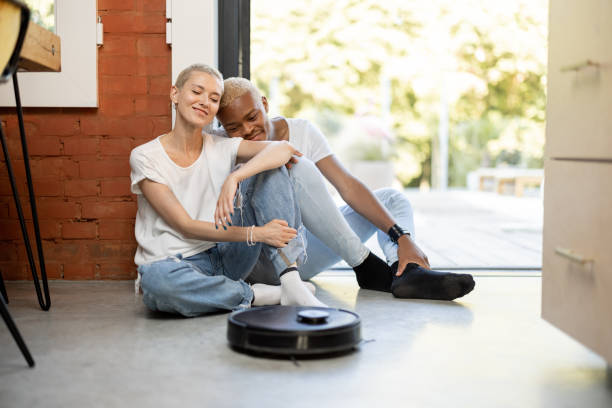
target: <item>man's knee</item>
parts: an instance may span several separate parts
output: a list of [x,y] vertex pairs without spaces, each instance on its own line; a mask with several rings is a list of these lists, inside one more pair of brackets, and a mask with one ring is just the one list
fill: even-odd
[[299,180],[303,180],[308,181],[320,178],[320,174],[316,166],[313,162],[309,160],[304,158],[300,158],[298,162],[294,164],[289,171],[290,177]]
[[293,182],[296,191],[315,191],[322,192],[320,191],[328,192],[322,176],[315,164],[310,160],[301,158],[289,171],[289,175]]

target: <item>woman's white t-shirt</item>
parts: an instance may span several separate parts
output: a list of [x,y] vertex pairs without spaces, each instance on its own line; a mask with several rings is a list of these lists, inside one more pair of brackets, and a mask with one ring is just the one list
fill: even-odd
[[235,164],[238,147],[243,139],[221,137],[204,133],[202,152],[196,161],[187,167],[178,166],[167,154],[160,141],[161,136],[132,150],[130,157],[131,175],[131,192],[137,195],[138,205],[135,226],[135,234],[138,245],[134,260],[138,266],[181,254],[184,258],[196,254],[215,246],[213,242],[185,238],[164,221],[149,203],[142,193],[139,184],[144,178],[168,186],[191,218],[202,221],[213,222],[215,208],[221,187]]

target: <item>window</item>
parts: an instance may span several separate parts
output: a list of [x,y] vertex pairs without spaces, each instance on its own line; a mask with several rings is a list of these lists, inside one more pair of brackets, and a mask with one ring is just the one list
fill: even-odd
[[[24,72],[18,74],[22,103],[26,107],[98,107],[97,70],[96,18],[96,0],[55,0],[55,32],[61,39],[61,72]],[[15,106],[11,81],[0,87],[0,106]],[[33,1],[33,3],[46,3],[42,1]]]

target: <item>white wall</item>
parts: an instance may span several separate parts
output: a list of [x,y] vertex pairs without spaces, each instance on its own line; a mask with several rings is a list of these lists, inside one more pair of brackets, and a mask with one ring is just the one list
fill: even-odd
[[172,45],[172,84],[182,69],[194,63],[204,63],[218,68],[218,0],[172,0],[167,2],[171,4],[171,12],[169,16],[172,20],[172,31],[171,35]]

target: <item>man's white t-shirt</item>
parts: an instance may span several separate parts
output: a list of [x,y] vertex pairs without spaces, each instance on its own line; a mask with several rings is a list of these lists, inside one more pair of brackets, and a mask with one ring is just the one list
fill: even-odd
[[289,118],[285,118],[289,128],[289,142],[307,158],[315,163],[333,153],[325,137],[317,127],[309,121],[304,119]]
[[178,166],[167,154],[160,141],[161,136],[132,150],[130,157],[131,175],[131,191],[137,195],[138,205],[135,226],[135,234],[138,245],[134,261],[138,266],[180,254],[184,257],[189,257],[213,247],[216,243],[205,241],[185,238],[162,219],[143,195],[138,183],[145,178],[168,186],[191,218],[202,221],[214,222],[214,213],[219,193],[225,180],[234,166],[239,145],[243,139],[239,138],[230,139],[203,133],[203,146],[201,154],[196,161],[187,167]]
[[[319,129],[314,124],[307,120],[294,118],[283,118],[288,125],[289,131],[289,137],[288,141],[308,159],[315,163],[333,153],[325,137]],[[215,135],[227,137],[225,130],[221,127],[211,130]]]

